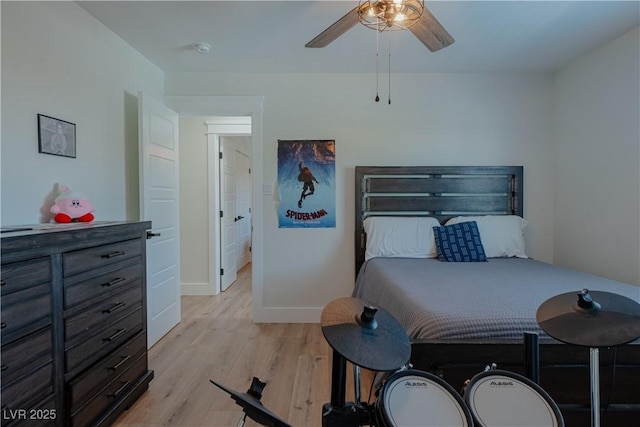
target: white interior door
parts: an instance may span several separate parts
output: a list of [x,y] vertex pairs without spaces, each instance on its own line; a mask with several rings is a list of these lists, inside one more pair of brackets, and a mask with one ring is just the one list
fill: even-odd
[[251,180],[250,172],[251,166],[250,157],[243,151],[236,149],[235,157],[236,165],[235,169],[236,183],[236,227],[237,243],[236,247],[237,257],[237,268],[238,270],[251,261]]
[[233,142],[221,136],[220,141],[220,153],[221,151],[220,168],[221,198],[222,214],[220,227],[221,233],[221,291],[225,291],[237,279],[236,250],[236,191],[235,168],[235,150]]
[[180,321],[180,262],[178,149],[178,114],[156,100],[140,93],[138,98],[139,108],[140,204],[141,219],[152,221],[152,232],[159,235],[147,241],[147,310],[148,348],[154,344]]

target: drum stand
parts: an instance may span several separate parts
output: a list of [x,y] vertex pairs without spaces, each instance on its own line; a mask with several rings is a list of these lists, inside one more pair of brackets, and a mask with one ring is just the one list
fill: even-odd
[[360,367],[354,364],[354,386],[355,402],[345,402],[346,388],[346,359],[339,354],[336,350],[333,349],[331,387],[331,402],[323,405],[322,418],[322,427],[357,427],[365,425],[372,425],[371,406],[360,402]]
[[[406,363],[410,356],[411,346],[406,332],[398,320],[385,310],[368,304],[364,301],[356,298],[340,298],[328,304],[323,310],[321,317],[321,327],[325,338],[333,350],[332,357],[331,402],[323,406],[322,427],[354,427],[373,424],[373,404],[360,402],[360,367],[376,371],[392,371]],[[346,373],[346,360],[354,365],[354,380],[355,402],[345,403]]]
[[566,343],[590,348],[590,382],[591,404],[591,427],[600,427],[600,393],[599,364],[599,348],[613,347],[631,342],[640,337],[640,304],[629,298],[609,292],[597,291],[590,293],[588,289],[584,289],[577,293],[568,293],[557,295],[544,302],[538,309],[536,319],[542,329],[550,336]]

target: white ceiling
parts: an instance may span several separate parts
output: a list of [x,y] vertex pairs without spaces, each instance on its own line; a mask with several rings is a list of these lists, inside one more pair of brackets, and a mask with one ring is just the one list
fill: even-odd
[[[192,71],[215,72],[282,73],[375,72],[376,32],[358,24],[328,46],[320,49],[304,48],[306,43],[358,4],[358,0],[326,1],[83,1],[77,3],[165,72]],[[426,1],[426,5],[457,42],[439,52],[431,53],[409,31],[393,32],[380,38],[380,70],[385,71],[388,66],[388,45],[391,41],[392,70],[396,72],[542,72],[554,70],[640,25],[640,0],[627,1]],[[200,41],[210,43],[213,47],[208,55],[198,54],[191,46]]]

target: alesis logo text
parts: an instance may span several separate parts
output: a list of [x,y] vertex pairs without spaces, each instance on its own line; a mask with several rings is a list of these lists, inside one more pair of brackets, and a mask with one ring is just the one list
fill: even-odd
[[514,386],[513,382],[509,381],[491,381],[490,384],[491,387],[498,388],[513,388]]
[[405,387],[416,388],[426,388],[428,387],[428,383],[424,381],[411,381],[407,380],[404,384]]

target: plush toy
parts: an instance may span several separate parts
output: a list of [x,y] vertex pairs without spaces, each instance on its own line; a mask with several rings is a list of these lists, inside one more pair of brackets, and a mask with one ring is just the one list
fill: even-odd
[[87,200],[81,192],[73,191],[65,185],[59,185],[60,194],[55,200],[55,204],[50,208],[50,212],[54,214],[54,220],[59,223],[82,222],[91,222],[94,218],[93,212],[95,207]]

